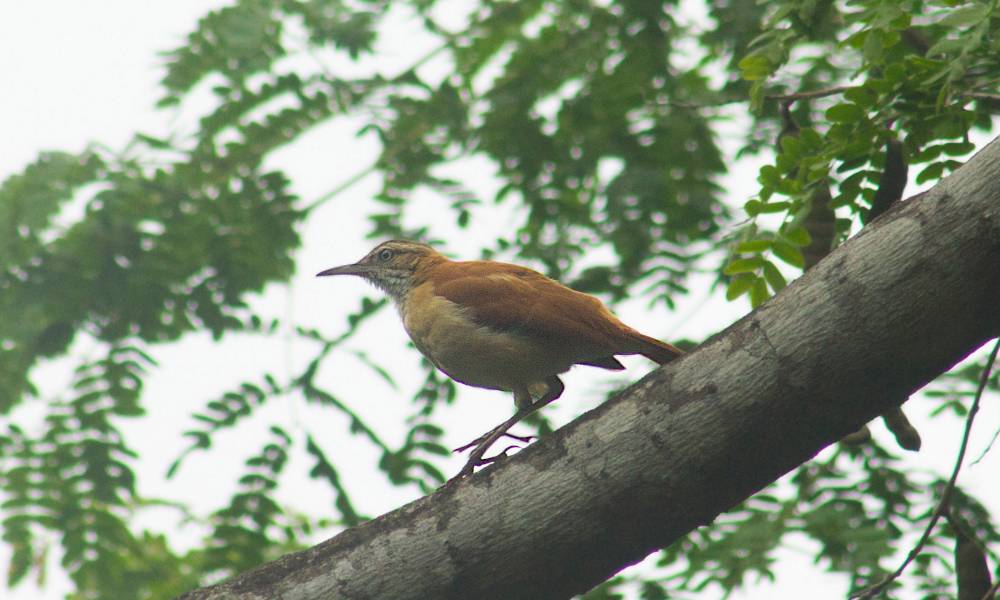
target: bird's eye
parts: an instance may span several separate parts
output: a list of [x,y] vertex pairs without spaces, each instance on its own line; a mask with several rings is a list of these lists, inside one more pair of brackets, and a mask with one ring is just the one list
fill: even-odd
[[393,256],[393,252],[390,248],[385,248],[380,251],[378,255],[378,259],[383,262],[390,260]]

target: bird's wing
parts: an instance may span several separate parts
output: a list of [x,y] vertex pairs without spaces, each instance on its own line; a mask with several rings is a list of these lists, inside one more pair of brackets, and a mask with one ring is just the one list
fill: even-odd
[[500,331],[513,332],[536,339],[555,348],[570,346],[582,350],[580,363],[611,369],[624,368],[615,358],[614,354],[641,354],[660,364],[666,363],[683,353],[676,347],[645,335],[623,324],[598,299],[571,289],[533,270],[515,265],[481,261],[441,264],[435,275],[434,288],[436,293],[466,308],[472,319],[481,325]]
[[[513,265],[482,262],[465,262],[448,265],[449,269],[437,277],[434,283],[435,292],[466,309],[470,317],[482,326],[535,338],[547,343],[580,345],[594,350],[605,356],[625,352],[623,332],[616,325],[620,323],[597,298],[570,289],[530,269]],[[610,361],[597,366],[612,367]]]

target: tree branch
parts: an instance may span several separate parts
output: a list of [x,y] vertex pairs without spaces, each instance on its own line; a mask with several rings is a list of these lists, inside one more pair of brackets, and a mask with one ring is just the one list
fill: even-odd
[[931,191],[897,204],[775,297],[691,353],[649,374],[623,393],[506,460],[302,552],[291,554],[220,584],[184,595],[187,600],[226,598],[390,598],[397,600],[424,598],[565,598],[586,590],[713,519],[850,432],[926,384],[1000,332],[1000,185],[1000,142],[994,141]]

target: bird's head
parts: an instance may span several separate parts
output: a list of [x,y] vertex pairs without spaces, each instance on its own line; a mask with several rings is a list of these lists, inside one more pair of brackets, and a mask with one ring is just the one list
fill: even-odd
[[391,240],[379,244],[358,262],[321,271],[317,276],[345,275],[360,276],[384,291],[395,300],[402,300],[406,294],[417,282],[421,270],[446,259],[429,245],[417,242],[401,240]]

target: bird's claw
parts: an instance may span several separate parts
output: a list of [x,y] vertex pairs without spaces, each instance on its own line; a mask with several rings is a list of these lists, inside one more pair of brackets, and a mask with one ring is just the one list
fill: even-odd
[[519,446],[515,445],[509,445],[495,455],[490,457],[484,457],[478,460],[476,466],[481,466],[501,460],[508,457],[508,452],[515,449],[519,449]]
[[[523,443],[527,444],[536,439],[538,436],[530,435],[525,435],[523,436],[509,433],[505,433],[504,436],[508,437]],[[514,448],[517,446],[509,446],[505,451],[510,448]]]
[[[457,447],[452,450],[453,453],[460,453],[476,446],[488,437],[489,437],[489,432],[464,445]],[[538,436],[530,435],[525,435],[523,436],[504,432],[503,437],[508,437],[525,444],[529,443],[534,440]],[[511,445],[508,449],[516,447]]]
[[[508,453],[512,450],[519,449],[518,445],[509,445],[495,455],[488,457],[479,457],[471,456],[464,467],[459,472],[454,479],[459,479],[472,474],[476,467],[484,466],[499,461],[508,457]],[[510,436],[515,438],[522,439],[518,436]],[[534,436],[526,436],[530,438]]]

